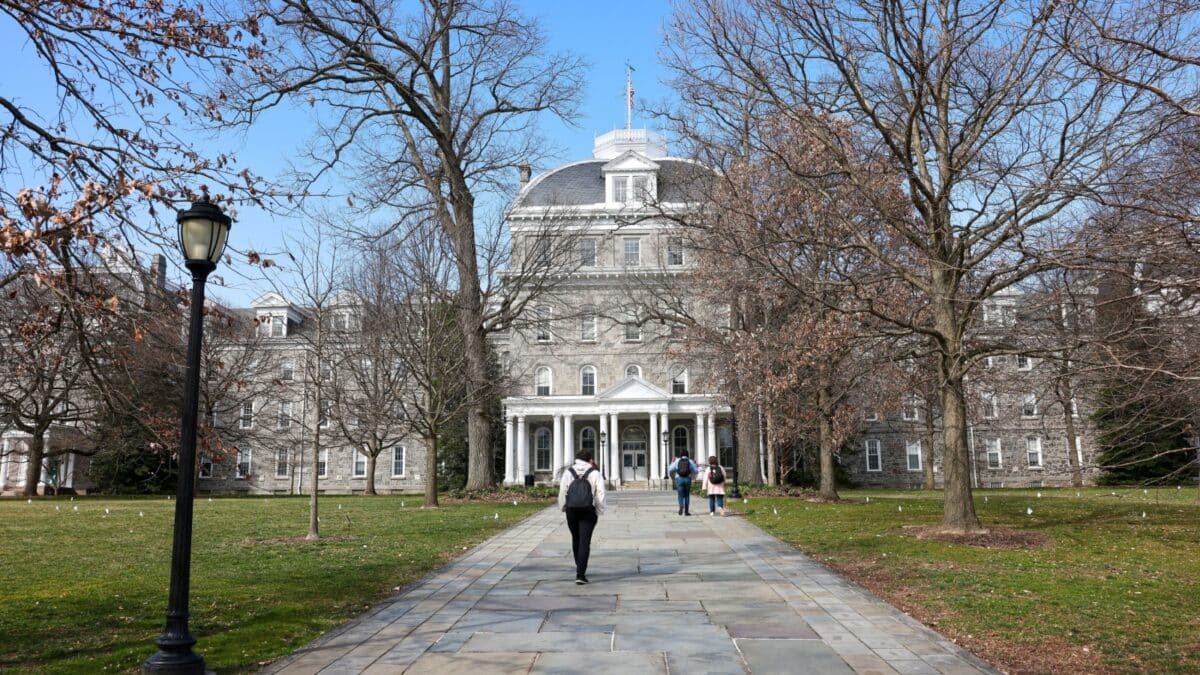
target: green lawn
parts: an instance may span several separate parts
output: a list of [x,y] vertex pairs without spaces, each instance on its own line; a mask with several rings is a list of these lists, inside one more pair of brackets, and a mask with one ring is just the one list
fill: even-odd
[[[287,653],[428,573],[474,544],[544,507],[544,502],[457,503],[431,510],[420,509],[421,498],[328,496],[321,499],[322,542],[297,542],[307,531],[308,498],[199,498],[196,503],[191,585],[191,628],[210,669],[223,673],[249,670]],[[135,669],[155,651],[152,642],[165,622],[174,502],[167,499],[62,498],[0,501],[0,670],[89,673]]]
[[1052,546],[1036,550],[998,550],[921,540],[902,534],[904,526],[938,524],[942,510],[941,493],[864,490],[841,492],[845,502],[830,505],[789,498],[751,496],[747,503],[734,505],[755,524],[848,575],[989,660],[1012,672],[1200,672],[1200,494],[1194,489],[981,490],[976,492],[976,508],[986,526],[1037,532],[1052,538]]

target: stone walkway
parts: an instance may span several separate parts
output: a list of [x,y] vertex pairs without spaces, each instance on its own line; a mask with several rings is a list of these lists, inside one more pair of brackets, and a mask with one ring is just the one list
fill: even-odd
[[609,494],[609,509],[595,531],[587,586],[575,586],[569,536],[561,513],[552,507],[501,533],[377,609],[324,636],[268,669],[268,673],[399,673],[483,675],[497,673],[677,673],[687,675],[739,673],[943,673],[949,675],[996,672],[986,664],[864,590],[738,517],[677,516],[673,492],[618,492]]

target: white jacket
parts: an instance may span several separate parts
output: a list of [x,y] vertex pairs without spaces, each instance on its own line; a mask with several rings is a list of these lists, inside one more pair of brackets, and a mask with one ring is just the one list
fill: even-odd
[[[602,516],[606,507],[606,501],[605,482],[603,476],[588,462],[576,459],[571,467],[579,476],[583,476],[585,471],[592,470],[587,477],[592,489],[593,501],[597,514]],[[574,478],[568,469],[563,469],[561,477],[557,502],[560,510],[565,509],[565,501],[568,489]]]

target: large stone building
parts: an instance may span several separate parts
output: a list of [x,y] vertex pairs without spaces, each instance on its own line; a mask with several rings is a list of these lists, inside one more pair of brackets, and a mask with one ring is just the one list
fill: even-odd
[[669,157],[663,138],[647,130],[621,128],[596,138],[593,158],[557,167],[526,182],[508,214],[515,268],[528,267],[531,258],[567,248],[546,273],[553,277],[547,291],[533,301],[533,319],[494,341],[514,384],[505,400],[505,483],[548,482],[579,448],[592,449],[602,472],[614,486],[659,486],[672,459],[685,449],[694,457],[704,457],[730,447],[729,409],[717,392],[699,390],[700,372],[672,349],[680,329],[668,322],[648,320],[653,289],[687,276],[694,261],[674,217],[697,207],[697,180],[712,172],[689,160]]

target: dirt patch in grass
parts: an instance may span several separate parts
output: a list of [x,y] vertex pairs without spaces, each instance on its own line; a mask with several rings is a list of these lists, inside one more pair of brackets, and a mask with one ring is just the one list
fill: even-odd
[[319,539],[313,540],[308,540],[305,536],[279,537],[256,539],[245,539],[242,544],[247,545],[297,545],[335,542],[352,540],[358,538],[352,535],[322,535]]
[[937,526],[905,526],[895,532],[899,534],[925,540],[932,540],[952,544],[965,545],[988,549],[1042,550],[1052,548],[1054,544],[1053,538],[1045,534],[1023,530],[996,527],[980,532],[962,534],[945,532]]
[[911,578],[902,579],[868,560],[839,560],[835,562],[823,559],[822,562],[957,644],[1007,673],[1018,675],[1038,673],[1073,672],[1101,675],[1120,672],[1121,669],[1106,665],[1097,650],[1085,646],[1073,645],[1058,637],[1032,642],[1011,642],[991,633],[980,635],[969,634],[946,625],[947,620],[954,618],[955,612],[930,602],[932,589],[923,588]]

